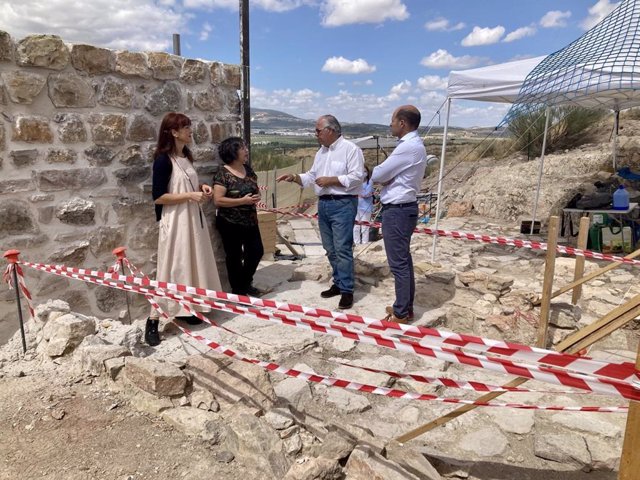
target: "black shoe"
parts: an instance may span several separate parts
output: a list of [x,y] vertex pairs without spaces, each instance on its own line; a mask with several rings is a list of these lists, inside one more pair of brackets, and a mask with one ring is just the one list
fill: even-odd
[[203,323],[205,323],[195,315],[191,315],[189,316],[177,316],[176,319],[179,320],[183,321],[190,325],[199,325]]
[[246,295],[254,297],[259,297],[261,296],[263,292],[251,285],[247,288],[246,293]]
[[145,331],[145,342],[150,346],[156,346],[160,344],[160,338],[158,330],[159,323],[158,319],[153,320],[149,318],[146,320]]
[[342,292],[340,301],[338,307],[341,309],[348,309],[352,307],[353,305],[353,294],[351,293],[343,293]]
[[321,297],[324,298],[332,298],[332,297],[340,295],[341,293],[340,289],[334,284],[329,288],[330,289],[321,292]]

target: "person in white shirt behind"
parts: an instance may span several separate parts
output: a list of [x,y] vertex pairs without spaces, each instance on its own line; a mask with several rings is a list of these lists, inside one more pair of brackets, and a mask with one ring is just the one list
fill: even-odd
[[427,161],[427,154],[422,140],[417,132],[421,119],[421,114],[415,106],[405,104],[394,111],[390,125],[391,133],[399,139],[399,143],[390,156],[381,164],[375,167],[372,174],[372,182],[381,184],[380,200],[382,204],[382,228],[384,244],[389,265],[395,281],[395,303],[386,307],[387,320],[405,324],[414,317],[413,306],[415,291],[415,279],[410,248],[411,237],[417,224],[418,212],[416,197],[419,192]]
[[353,302],[354,280],[353,249],[353,230],[357,209],[358,199],[364,175],[364,157],[361,149],[351,142],[342,137],[341,125],[333,115],[324,115],[317,119],[315,131],[318,141],[321,146],[315,156],[314,162],[310,170],[302,174],[286,174],[278,177],[277,181],[295,182],[304,187],[312,185],[319,198],[318,211],[318,219],[322,243],[332,268],[333,283],[329,289],[320,293],[323,298],[329,298],[340,295],[339,308],[344,309],[352,308]]
[[[373,210],[374,190],[373,183],[370,178],[371,174],[368,166],[365,165],[365,180],[363,181],[362,188],[358,198],[357,221],[370,222],[371,220]],[[370,243],[370,226],[357,224],[354,227],[354,242],[356,245]]]

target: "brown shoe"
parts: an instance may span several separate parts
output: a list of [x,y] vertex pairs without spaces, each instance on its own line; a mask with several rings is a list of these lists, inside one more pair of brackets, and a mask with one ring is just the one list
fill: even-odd
[[388,305],[385,309],[385,310],[387,314],[385,318],[383,320],[391,322],[393,322],[401,324],[406,324],[410,317],[408,314],[407,317],[399,318],[401,317],[396,317],[393,311],[393,307],[389,306]]

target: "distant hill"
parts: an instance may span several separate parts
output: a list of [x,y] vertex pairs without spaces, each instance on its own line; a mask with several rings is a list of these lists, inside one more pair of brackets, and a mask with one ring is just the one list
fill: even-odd
[[[294,116],[280,111],[268,109],[251,108],[251,127],[253,131],[263,131],[267,133],[286,130],[293,131],[302,131],[314,132],[316,119],[306,120]],[[361,123],[341,123],[346,136],[382,135],[389,135],[389,125]]]
[[[312,134],[315,128],[315,119],[302,119],[286,113],[276,110],[256,108],[251,108],[251,127],[254,132],[263,132],[267,134],[276,132],[281,133],[289,132],[293,134],[307,133]],[[341,122],[344,134],[349,137],[357,137],[371,135],[390,136],[389,126],[380,124],[368,123],[353,123]],[[493,130],[486,128],[466,129],[467,135],[474,136],[484,135]],[[443,132],[443,126],[431,126],[430,135],[441,135]],[[451,134],[455,131],[459,132],[463,130],[457,127],[450,127]],[[423,125],[420,129],[420,133],[424,134],[427,128]]]

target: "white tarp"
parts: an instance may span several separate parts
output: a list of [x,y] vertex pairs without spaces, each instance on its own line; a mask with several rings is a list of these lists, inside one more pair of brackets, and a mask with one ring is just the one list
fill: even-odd
[[475,100],[490,102],[512,103],[516,101],[521,87],[526,77],[546,56],[541,56],[533,58],[498,64],[480,68],[450,72],[447,91],[449,98]]

